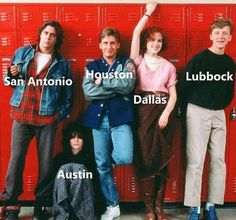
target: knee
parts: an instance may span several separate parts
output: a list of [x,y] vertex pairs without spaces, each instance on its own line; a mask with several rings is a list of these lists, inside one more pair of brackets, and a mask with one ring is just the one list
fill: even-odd
[[118,156],[113,156],[113,158],[115,161],[116,165],[128,165],[132,163],[133,161],[133,155],[120,155]]
[[196,158],[192,158],[187,160],[187,169],[198,170],[202,170],[204,165],[204,159],[199,157],[200,158],[194,157]]
[[100,175],[108,174],[109,173],[113,171],[113,169],[112,164],[104,162],[105,163],[97,163],[97,170]]

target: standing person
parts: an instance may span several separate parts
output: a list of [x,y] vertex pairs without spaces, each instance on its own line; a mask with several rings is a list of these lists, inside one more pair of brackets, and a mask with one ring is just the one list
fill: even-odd
[[120,44],[120,33],[114,28],[109,27],[102,30],[99,38],[100,40],[99,47],[102,52],[102,56],[100,59],[90,62],[85,69],[85,74],[83,82],[83,88],[85,96],[90,102],[87,110],[85,114],[83,124],[87,127],[92,128],[94,144],[94,150],[97,169],[100,175],[100,182],[102,191],[106,201],[107,209],[100,219],[105,220],[111,220],[120,215],[120,212],[117,189],[114,182],[113,171],[113,164],[124,165],[132,163],[133,153],[133,139],[130,124],[133,120],[132,101],[130,94],[134,86],[135,78],[135,70],[134,63],[128,58],[117,54]]
[[171,148],[171,141],[173,132],[172,127],[173,118],[171,114],[176,102],[176,91],[175,86],[176,82],[176,68],[169,62],[158,55],[166,48],[166,39],[160,29],[154,26],[148,28],[142,31],[149,18],[154,11],[157,5],[156,1],[148,1],[145,13],[138,23],[134,30],[131,48],[130,58],[134,60],[137,67],[137,84],[135,89],[134,102],[137,106],[138,122],[138,128],[137,132],[138,140],[138,156],[135,163],[137,170],[137,174],[141,179],[143,198],[146,206],[145,219],[150,220],[158,219],[159,220],[164,220],[168,219],[162,207],[167,181],[168,164],[172,157]]
[[23,173],[26,155],[31,139],[35,137],[37,145],[38,160],[39,166],[39,175],[37,185],[35,190],[36,200],[34,211],[34,217],[37,219],[45,219],[42,208],[44,204],[49,198],[51,193],[53,181],[53,154],[54,140],[56,129],[58,123],[70,114],[72,98],[71,75],[69,66],[67,62],[58,52],[61,46],[63,39],[63,32],[60,24],[55,21],[47,21],[38,29],[38,41],[37,45],[22,47],[16,50],[10,67],[8,73],[4,81],[5,85],[15,85],[13,95],[10,102],[12,106],[11,117],[13,121],[11,141],[11,156],[8,167],[6,178],[6,184],[4,192],[0,195],[6,200],[6,220],[17,219],[20,211],[18,198],[23,192]]
[[187,163],[184,205],[191,207],[188,218],[190,220],[195,220],[199,219],[200,213],[202,175],[206,152],[208,150],[210,158],[208,188],[208,194],[206,206],[204,212],[204,218],[207,220],[218,220],[214,204],[223,204],[224,200],[226,171],[225,158],[226,130],[226,125],[224,109],[230,104],[234,94],[234,82],[235,64],[231,57],[225,54],[225,48],[232,38],[233,23],[228,19],[216,19],[211,25],[211,29],[210,38],[212,42],[211,46],[193,57],[188,63],[182,74],[179,87],[181,100],[185,100],[187,105],[186,116],[187,140],[186,144],[187,152]]

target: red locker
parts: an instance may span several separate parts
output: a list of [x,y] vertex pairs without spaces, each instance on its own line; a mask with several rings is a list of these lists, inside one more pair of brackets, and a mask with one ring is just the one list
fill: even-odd
[[191,57],[200,51],[210,46],[211,42],[209,38],[210,30],[210,25],[213,20],[218,18],[229,17],[229,8],[228,6],[218,5],[207,5],[203,7],[198,5],[194,5],[187,7],[187,46],[186,50],[187,54],[187,60],[191,59]]
[[98,46],[98,35],[100,32],[102,26],[101,13],[101,6],[95,5],[91,5],[88,7],[85,5],[76,5],[72,6],[64,6],[62,9],[62,25],[65,31],[65,40],[62,52],[73,53],[77,55],[91,53],[93,54],[99,51]]
[[21,31],[24,30],[37,30],[40,25],[45,21],[50,20],[59,20],[57,11],[57,7],[45,4],[44,6],[40,5],[40,8],[38,4],[34,5],[21,5],[17,7],[17,11],[19,19],[18,22],[18,26]]
[[105,5],[104,10],[104,16],[103,20],[104,24],[104,27],[114,27],[118,29],[121,35],[121,44],[120,53],[129,56],[130,50],[131,41],[133,30],[143,13],[143,6],[137,5],[127,4],[124,6],[121,4],[111,4],[109,5]]
[[2,4],[1,6],[0,4],[0,30],[15,31],[16,27],[16,19],[15,6],[10,5],[6,5]]
[[[60,21],[65,32],[65,37],[62,52],[69,62],[71,67],[73,76],[74,104],[70,119],[64,122],[73,121],[85,110],[87,103],[84,98],[81,85],[84,73],[84,66],[89,62],[100,57],[101,54],[98,46],[98,35],[103,27],[110,26],[116,27],[121,33],[122,38],[121,45],[121,53],[129,55],[130,46],[133,29],[145,11],[145,6],[141,4],[88,4],[68,4],[40,4],[17,4],[0,4],[0,66],[5,74],[12,55],[16,47],[35,43],[37,35],[36,31],[42,22],[51,19],[55,19]],[[188,60],[195,54],[201,50],[206,48],[210,45],[209,34],[209,26],[214,18],[229,16],[235,21],[236,17],[236,6],[227,4],[215,5],[164,4],[159,6],[157,10],[150,18],[148,25],[157,25],[165,30],[168,42],[168,48],[161,55],[175,65],[179,74]],[[185,154],[183,146],[181,146],[181,126],[180,121],[176,121],[176,134],[173,141],[173,149],[175,157],[170,164],[170,177],[165,198],[166,202],[183,202],[185,166]],[[10,154],[10,136],[11,130],[10,109],[9,100],[11,96],[12,89],[5,87],[1,80],[0,87],[1,97],[0,102],[1,106],[0,111],[0,190],[2,190],[5,179],[6,171]],[[236,120],[230,120],[230,111],[236,107],[236,98],[231,105],[226,111],[228,130],[226,159],[227,161],[227,187],[225,201],[236,202],[236,168],[235,161],[236,153],[235,149],[236,141],[234,135],[236,131]],[[132,166],[119,166],[114,169],[115,179],[120,196],[120,201],[140,201],[140,186],[134,171],[134,167]],[[34,187],[37,180],[37,165],[35,143],[33,142],[27,157],[26,168],[24,175],[24,184],[25,192],[20,199],[29,200],[34,198],[33,193]],[[228,48],[230,54],[236,59],[236,41],[234,36]],[[58,130],[55,146],[55,153],[60,152],[60,140],[62,124]],[[207,167],[206,165],[204,177],[203,198],[205,200],[206,193]]]
[[16,47],[16,37],[15,32],[8,32],[4,31],[0,33],[0,55],[4,56],[8,55],[12,55],[13,54]]
[[37,33],[34,31],[23,31],[19,33],[18,34],[18,45],[20,46],[24,46],[33,45],[37,43]]
[[187,25],[188,31],[204,31],[209,30],[210,25],[213,20],[219,18],[228,17],[229,15],[229,6],[221,5],[195,5],[188,7],[188,14]]

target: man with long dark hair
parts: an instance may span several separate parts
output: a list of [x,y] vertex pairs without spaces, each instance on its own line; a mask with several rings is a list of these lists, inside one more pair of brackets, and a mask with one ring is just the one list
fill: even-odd
[[[18,219],[19,207],[18,197],[23,193],[23,173],[26,155],[31,140],[35,137],[37,145],[39,174],[37,185],[35,191],[36,199],[36,203],[33,216],[37,219],[45,219],[44,213],[42,209],[45,203],[50,197],[53,181],[53,150],[55,133],[58,122],[69,116],[71,108],[72,93],[70,68],[66,60],[60,55],[59,50],[63,40],[63,32],[60,24],[56,21],[47,21],[39,28],[38,35],[38,41],[36,45],[31,45],[22,47],[16,50],[7,74],[4,78],[4,84],[14,86],[13,95],[10,102],[12,107],[11,116],[13,120],[11,143],[11,156],[8,167],[6,178],[6,183],[4,191],[1,195],[5,200],[6,208],[6,220]],[[70,83],[65,84],[66,80]]]

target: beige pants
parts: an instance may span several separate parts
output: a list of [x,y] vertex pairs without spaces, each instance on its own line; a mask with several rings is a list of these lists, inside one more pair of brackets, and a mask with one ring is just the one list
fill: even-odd
[[200,206],[201,200],[201,196],[202,176],[206,152],[208,149],[210,159],[208,186],[208,194],[207,201],[216,204],[223,204],[224,200],[226,172],[225,157],[226,131],[226,123],[224,110],[211,110],[192,104],[188,104],[186,121],[187,125],[187,165],[186,176],[185,193],[184,204],[187,206]]

